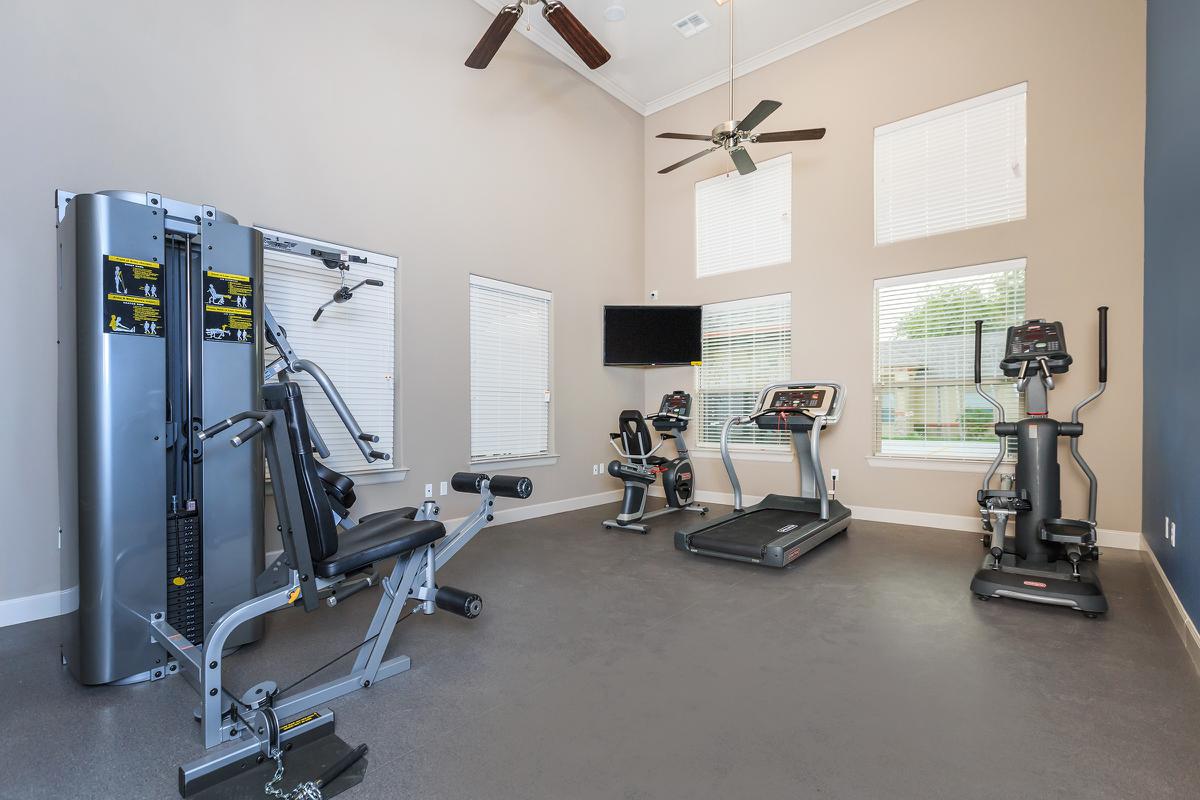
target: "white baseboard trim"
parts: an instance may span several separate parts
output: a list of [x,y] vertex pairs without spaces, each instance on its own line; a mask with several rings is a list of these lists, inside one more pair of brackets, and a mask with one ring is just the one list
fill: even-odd
[[[977,532],[981,530],[979,517],[861,506],[850,506],[853,517],[861,520],[967,532]],[[1101,546],[1119,549],[1138,550],[1143,549],[1142,533],[1098,528],[1098,542]],[[733,493],[697,491],[696,498],[699,502],[728,505],[733,503]],[[761,501],[762,496],[743,495],[743,505],[750,505]],[[654,496],[662,496],[661,488],[651,492]]]
[[1156,586],[1172,621],[1196,669],[1200,672],[1200,632],[1179,598],[1150,545],[1146,543],[1143,549],[1146,558],[1153,567],[1152,573],[1156,580]]
[[[78,586],[67,589],[0,601],[0,628],[55,616],[73,611],[78,607]],[[621,498],[622,490],[618,489],[605,492],[530,505],[517,505],[496,510],[494,524],[506,524],[585,508],[617,501]],[[452,530],[466,518],[442,520],[448,530]],[[270,563],[281,551],[266,552],[266,563]]]
[[0,627],[4,627],[56,616],[74,611],[78,608],[78,585],[66,589],[0,601]]

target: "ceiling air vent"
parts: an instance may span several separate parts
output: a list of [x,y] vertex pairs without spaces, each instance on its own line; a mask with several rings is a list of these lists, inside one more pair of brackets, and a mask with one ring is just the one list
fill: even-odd
[[695,12],[673,23],[675,28],[684,38],[689,38],[710,27],[710,22],[699,12]]

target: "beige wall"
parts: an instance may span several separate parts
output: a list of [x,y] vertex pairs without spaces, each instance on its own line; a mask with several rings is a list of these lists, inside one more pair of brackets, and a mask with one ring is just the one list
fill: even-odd
[[[473,271],[554,291],[557,467],[531,468],[537,503],[616,489],[608,476],[592,477],[589,465],[604,458],[611,415],[576,411],[634,406],[644,390],[641,374],[599,369],[600,304],[635,301],[642,281],[642,119],[518,35],[484,74],[465,69],[462,63],[490,18],[473,0],[427,2],[221,1],[201,5],[132,0],[98,3],[5,0],[0,35],[3,183],[0,199],[0,243],[5,254],[5,313],[0,316],[0,342],[9,390],[0,394],[2,436],[0,600],[56,590],[61,586],[56,541],[54,189],[130,188],[215,205],[242,220],[396,255],[403,259],[399,354],[402,383],[397,434],[412,473],[405,484],[371,487],[360,493],[363,511],[418,501],[422,484],[446,479],[468,463],[467,275]],[[443,516],[458,516],[468,510],[468,500],[450,497]]]
[[[689,144],[652,139],[662,131],[705,132],[728,114],[725,89],[714,90],[646,119],[646,291],[658,289],[662,303],[706,303],[785,291],[793,294],[794,366],[796,377],[839,378],[848,386],[848,406],[842,424],[822,439],[826,466],[841,469],[840,494],[849,504],[955,515],[974,515],[978,474],[870,467],[873,279],[1017,257],[1028,257],[1028,314],[1063,320],[1077,365],[1052,396],[1052,414],[1063,415],[1095,386],[1095,307],[1111,305],[1110,390],[1085,415],[1089,435],[1082,445],[1101,481],[1100,526],[1120,530],[1140,530],[1141,396],[1142,193],[1145,81],[1145,4],[1139,0],[924,0],[738,80],[739,113],[766,97],[785,103],[763,130],[826,126],[829,134],[821,143],[754,146],[756,159],[794,151],[793,263],[701,280],[694,278],[693,184],[731,169],[726,158],[710,157],[665,177],[655,171],[695,151]],[[873,127],[1023,81],[1028,81],[1028,218],[1024,221],[881,247],[873,246]],[[749,495],[796,489],[795,464],[741,462],[742,485]],[[663,391],[694,385],[690,368],[648,374],[645,403],[654,403]],[[1086,487],[1072,464],[1064,467],[1064,511],[1069,515],[1082,513]],[[698,460],[700,488],[729,492],[719,460]]]

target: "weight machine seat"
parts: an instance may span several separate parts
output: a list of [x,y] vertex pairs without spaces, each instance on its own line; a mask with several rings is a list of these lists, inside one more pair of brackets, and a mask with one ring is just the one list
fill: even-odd
[[363,516],[358,520],[360,524],[366,523],[381,517],[393,517],[405,518],[411,520],[415,519],[418,509],[414,507],[398,507],[400,508],[377,512]]
[[333,495],[333,499],[347,509],[354,505],[356,498],[354,490],[354,481],[349,477],[330,468],[319,462],[315,462],[317,475],[328,491]]
[[319,474],[300,386],[293,382],[264,384],[262,394],[266,408],[282,411],[292,468],[295,472],[300,503],[301,518],[290,521],[306,535],[313,570],[322,578],[332,578],[354,571],[374,562],[408,552],[436,541],[445,535],[445,527],[438,521],[416,521],[396,515],[385,515],[354,528],[339,537],[331,502]]
[[315,563],[315,571],[320,577],[331,578],[358,570],[368,565],[415,549],[432,543],[444,537],[446,532],[442,523],[435,521],[415,521],[395,515],[391,512],[381,512],[372,519],[361,523],[340,536],[338,549],[332,556]]

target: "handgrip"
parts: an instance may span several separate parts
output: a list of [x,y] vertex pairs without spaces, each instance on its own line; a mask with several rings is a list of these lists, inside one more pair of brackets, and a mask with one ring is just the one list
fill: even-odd
[[1099,382],[1106,385],[1108,368],[1107,359],[1107,346],[1108,342],[1107,319],[1109,307],[1105,306],[1098,307],[1099,317]]
[[232,446],[236,448],[241,446],[262,433],[267,429],[269,423],[264,420],[254,420],[251,424],[231,439]]
[[505,475],[495,475],[490,480],[489,487],[494,495],[518,499],[527,499],[532,495],[533,489],[532,481],[528,477]]
[[343,756],[321,775],[317,782],[318,789],[329,785],[364,756],[368,751],[368,746],[364,743]]
[[383,280],[373,279],[367,279],[364,283],[371,286],[380,287],[384,286]]
[[981,372],[982,336],[983,320],[976,320],[975,324],[974,376],[974,383],[977,385],[981,384],[982,377]]

